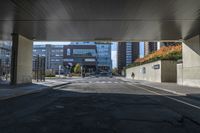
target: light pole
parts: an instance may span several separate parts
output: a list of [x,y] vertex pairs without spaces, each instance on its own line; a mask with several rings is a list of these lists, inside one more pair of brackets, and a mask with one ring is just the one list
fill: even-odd
[[81,64],[81,77],[83,77],[83,66]]
[[60,77],[61,65],[59,65],[59,79]]

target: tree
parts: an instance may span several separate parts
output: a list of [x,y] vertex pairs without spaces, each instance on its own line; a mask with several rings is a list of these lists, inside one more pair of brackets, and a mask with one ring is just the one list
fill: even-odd
[[113,76],[114,75],[118,75],[118,69],[117,68],[113,68],[112,71]]
[[81,73],[81,65],[80,64],[76,64],[74,68],[74,72],[77,73]]

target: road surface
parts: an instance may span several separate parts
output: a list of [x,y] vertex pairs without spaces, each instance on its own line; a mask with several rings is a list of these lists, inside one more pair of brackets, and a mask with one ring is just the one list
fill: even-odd
[[71,84],[34,94],[15,98],[4,101],[0,101],[0,133],[200,133],[200,102],[196,99],[191,99],[183,96],[179,96],[139,84],[121,80],[120,79],[104,77],[97,78],[88,78],[76,80],[72,80]]

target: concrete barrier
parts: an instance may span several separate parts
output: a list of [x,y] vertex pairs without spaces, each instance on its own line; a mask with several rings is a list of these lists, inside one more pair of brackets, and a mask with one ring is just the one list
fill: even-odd
[[177,80],[177,62],[172,60],[161,60],[157,61],[150,63],[134,67],[126,69],[126,78],[132,79],[132,74],[133,72],[135,76],[134,79],[139,80],[144,80],[156,82],[176,82]]
[[177,63],[177,84],[182,85],[183,85],[183,63],[179,63],[178,65]]

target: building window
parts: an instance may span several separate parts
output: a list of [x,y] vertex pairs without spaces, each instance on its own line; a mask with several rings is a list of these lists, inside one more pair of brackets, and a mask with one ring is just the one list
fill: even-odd
[[96,56],[96,50],[94,49],[73,49],[73,54],[76,55],[83,55],[92,56]]
[[69,62],[73,62],[75,60],[73,59],[65,59],[62,61]]
[[67,55],[70,56],[71,54],[71,53],[70,49],[67,49]]

